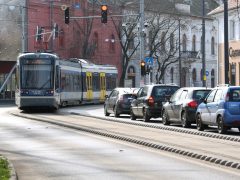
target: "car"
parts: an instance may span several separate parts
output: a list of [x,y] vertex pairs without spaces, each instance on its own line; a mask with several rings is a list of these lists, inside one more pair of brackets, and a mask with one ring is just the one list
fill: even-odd
[[228,129],[234,128],[238,128],[239,132],[240,130],[240,86],[220,85],[213,89],[205,99],[199,106],[197,110],[196,117],[197,130],[202,131],[209,125],[217,126],[218,131],[221,135],[222,134],[226,133]]
[[174,84],[154,84],[150,85],[145,85],[139,89],[138,93],[137,94],[137,98],[132,101],[130,111],[130,116],[131,120],[135,120],[137,118],[143,118],[144,121],[147,122],[152,118],[156,118],[161,117],[161,112],[163,103],[165,102],[166,98],[172,95],[175,91],[179,89],[179,86],[178,86]]
[[130,106],[133,99],[136,98],[136,93],[137,89],[135,88],[114,88],[109,95],[110,96],[106,95],[106,99],[104,103],[104,114],[105,116],[109,116],[111,113],[114,114],[115,117],[119,117],[122,114],[130,114]]
[[170,125],[170,123],[181,123],[182,127],[187,128],[191,126],[191,124],[196,122],[195,120],[195,116],[197,109],[198,106],[204,99],[209,93],[211,89],[203,87],[183,87],[185,88],[181,88],[172,95],[171,99],[170,99],[163,105],[162,116],[162,123],[165,125]]

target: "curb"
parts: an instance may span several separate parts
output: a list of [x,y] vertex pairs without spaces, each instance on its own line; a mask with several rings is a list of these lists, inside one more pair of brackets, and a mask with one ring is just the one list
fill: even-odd
[[102,132],[98,130],[94,130],[89,128],[76,126],[77,125],[71,125],[67,123],[62,122],[58,122],[38,117],[31,117],[13,113],[10,113],[13,115],[26,118],[28,119],[35,120],[52,124],[57,125],[68,128],[78,130],[85,132],[102,136],[110,138],[132,143],[139,145],[140,145],[154,149],[157,149],[163,151],[169,152],[183,156],[188,157],[199,160],[223,166],[232,168],[238,170],[240,170],[240,162],[234,162],[214,157],[196,153],[185,150],[182,150],[182,149],[164,145],[153,143],[141,140],[123,136],[112,133],[106,132]]

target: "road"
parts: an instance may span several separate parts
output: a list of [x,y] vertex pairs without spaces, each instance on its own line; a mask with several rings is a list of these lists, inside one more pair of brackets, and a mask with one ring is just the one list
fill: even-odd
[[[19,180],[58,179],[58,180],[75,179],[212,179],[240,179],[239,171],[232,171],[228,169],[220,168],[188,159],[180,156],[176,156],[165,152],[155,150],[125,142],[115,140],[87,133],[80,131],[51,124],[27,119],[10,115],[8,111],[16,111],[16,107],[0,107],[0,153],[10,159],[16,170]],[[68,116],[67,113],[76,108],[83,109],[87,113],[96,113],[96,109],[92,111],[93,107],[89,106],[85,107],[64,108],[60,111],[66,113],[65,120]],[[50,113],[49,116],[55,116]],[[83,122],[84,120],[81,116]]]

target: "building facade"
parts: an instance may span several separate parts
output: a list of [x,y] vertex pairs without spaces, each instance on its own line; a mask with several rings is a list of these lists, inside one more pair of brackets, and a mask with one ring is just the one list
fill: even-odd
[[[229,35],[228,33],[229,45],[229,68],[228,72],[229,82],[228,84],[235,85],[240,85],[240,31],[239,10],[239,6],[238,1],[234,0],[229,0],[228,3],[228,29]],[[219,43],[218,47],[219,51],[219,60],[218,64],[219,74],[218,73],[219,79],[219,84],[225,84],[225,68],[224,47],[224,6],[223,4],[211,12],[210,11],[210,15],[216,19],[218,23],[219,32],[218,33],[219,39]]]
[[[145,0],[145,23],[152,20],[148,18],[149,14],[153,14],[157,12],[162,12],[162,16],[175,16],[174,23],[175,28],[179,26],[179,28],[173,32],[173,37],[175,42],[180,42],[174,48],[180,48],[180,53],[175,53],[172,59],[177,61],[172,63],[165,69],[163,77],[160,83],[174,83],[182,86],[202,86],[204,77],[202,69],[202,1],[197,0],[185,1],[170,1],[163,3],[166,6],[158,6],[156,4],[149,2],[152,0]],[[210,17],[205,17],[205,52],[206,74],[206,87],[214,87],[217,83],[217,77],[218,71],[217,67],[218,53],[218,22],[214,19]],[[135,55],[129,63],[126,78],[127,80],[131,80],[133,84],[137,87],[147,83],[158,83],[156,79],[156,75],[159,70],[159,63],[166,57],[160,55],[157,57],[153,56],[154,60],[151,73],[145,77],[141,77],[140,71],[139,48],[135,54]],[[149,52],[148,43],[151,36],[149,35],[150,31],[150,27],[146,27],[145,30],[146,33],[145,38],[145,57],[148,57]],[[220,5],[215,1],[206,1],[207,3],[206,12],[208,12]],[[161,29],[158,34],[156,40],[161,41],[166,35],[167,30]],[[166,41],[165,46],[170,48],[170,41]],[[135,38],[135,44],[138,44],[139,38]],[[181,62],[181,71],[179,66]],[[170,34],[167,35],[170,39]],[[154,7],[150,6],[154,4]],[[165,12],[167,8],[168,12]],[[161,44],[159,48],[161,48]]]
[[[118,68],[118,72],[120,75],[122,71],[121,56],[121,49],[119,44],[117,41],[117,35],[113,21],[109,18],[107,24],[101,23],[101,13],[100,8],[101,6],[94,1],[82,0],[60,0],[56,1],[50,0],[43,1],[35,0],[15,0],[9,1],[5,0],[1,0],[1,9],[0,7],[1,17],[6,21],[1,21],[0,40],[1,38],[0,51],[0,85],[3,89],[0,94],[0,99],[14,99],[15,91],[15,74],[14,71],[10,78],[8,76],[11,71],[14,67],[18,54],[24,52],[48,51],[58,54],[61,59],[76,58],[80,58],[87,59],[96,64],[107,64],[114,65]],[[70,9],[70,23],[65,25],[64,14],[65,10],[68,6]],[[108,14],[110,14],[114,11],[111,7]],[[9,78],[8,82],[4,87],[3,86],[8,77]],[[93,16],[99,16],[95,18],[90,18]]]

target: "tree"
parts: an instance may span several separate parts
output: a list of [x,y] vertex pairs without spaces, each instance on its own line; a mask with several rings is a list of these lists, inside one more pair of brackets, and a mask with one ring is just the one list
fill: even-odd
[[153,14],[148,19],[148,45],[147,43],[148,49],[148,57],[152,57],[157,60],[157,65],[158,65],[155,77],[156,83],[161,83],[167,68],[172,64],[176,63],[178,60],[178,55],[176,56],[178,52],[179,48],[179,39],[176,35],[176,31],[177,32],[179,28],[176,17],[172,16],[173,15],[151,13]]
[[[121,57],[122,65],[122,73],[120,79],[119,86],[122,87],[124,86],[124,82],[127,71],[127,69],[129,62],[132,58],[134,55],[134,54],[138,48],[140,43],[138,41],[135,45],[135,39],[137,36],[137,31],[136,33],[137,26],[139,19],[139,17],[129,16],[127,22],[129,23],[124,23],[121,21],[117,21],[112,18],[113,23],[117,32],[118,37],[120,45],[122,49],[122,59]],[[140,63],[139,66],[140,68]]]

